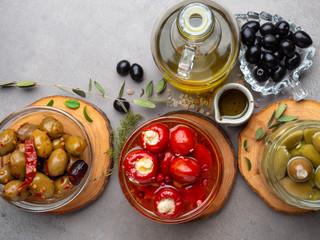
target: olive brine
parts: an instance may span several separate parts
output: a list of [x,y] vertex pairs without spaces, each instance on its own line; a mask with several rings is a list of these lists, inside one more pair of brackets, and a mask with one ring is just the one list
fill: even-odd
[[305,32],[300,30],[293,33],[290,29],[290,25],[285,21],[280,21],[275,24],[271,22],[267,22],[261,25],[258,21],[248,21],[241,27],[241,33],[242,43],[247,46],[245,57],[248,63],[256,65],[253,71],[253,75],[257,81],[262,82],[267,81],[270,77],[274,82],[278,82],[282,80],[286,74],[287,70],[294,70],[301,64],[301,57],[297,48],[307,48],[313,43],[311,37]]
[[86,162],[80,159],[82,154],[88,143],[78,135],[69,135],[65,133],[62,123],[50,116],[46,116],[38,126],[34,124],[26,123],[22,124],[17,131],[10,129],[3,130],[0,134],[0,157],[8,155],[8,162],[0,171],[0,183],[5,185],[2,192],[2,197],[10,201],[30,201],[34,198],[45,201],[46,199],[54,197],[59,197],[72,190],[75,186],[79,184],[87,172],[88,166]]

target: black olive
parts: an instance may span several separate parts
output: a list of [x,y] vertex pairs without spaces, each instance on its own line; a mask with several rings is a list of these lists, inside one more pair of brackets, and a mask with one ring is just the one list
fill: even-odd
[[118,74],[123,75],[121,76],[125,76],[129,73],[130,69],[130,63],[126,60],[121,60],[117,65],[116,69]]
[[271,34],[268,34],[263,37],[263,45],[266,49],[275,50],[278,48],[279,42],[278,38],[275,36]]
[[276,35],[277,32],[276,29],[275,25],[273,23],[267,22],[268,23],[264,23],[260,28],[260,32],[262,36],[264,36],[268,34]]
[[254,43],[254,45],[257,45],[261,47],[263,42],[262,37],[258,36],[257,35]]
[[71,183],[76,186],[77,185],[79,184],[86,173],[86,172],[88,168],[88,164],[82,160],[76,160],[78,161],[74,162],[69,171],[69,178]]
[[256,80],[260,82],[263,82],[268,80],[270,76],[269,70],[266,68],[262,66],[257,66],[259,67],[256,67],[253,74]]
[[310,46],[313,42],[311,38],[306,32],[302,31],[298,31],[293,34],[293,39],[296,45],[301,48],[306,48]]
[[37,172],[43,172],[44,168],[44,161],[46,161],[42,158],[38,157],[37,160]]
[[291,57],[286,57],[285,60],[285,65],[288,70],[292,70],[296,68],[300,65],[301,59],[301,57],[299,53],[295,52]]
[[143,69],[139,64],[135,63],[131,66],[130,70],[130,74],[131,78],[135,81],[140,82],[143,80]]
[[263,55],[262,61],[263,65],[269,69],[274,69],[278,67],[280,63],[279,59],[276,57],[275,57],[273,53],[265,52]]
[[283,78],[286,74],[286,68],[285,66],[281,64],[280,66],[279,64],[279,67],[271,71],[271,75],[270,73],[272,79],[273,79],[274,82],[278,82],[283,79]]
[[290,57],[291,56],[295,53],[295,46],[294,42],[289,39],[285,39],[280,42],[280,48],[285,55]]
[[279,34],[279,39],[281,40],[288,39],[293,40],[293,32],[291,31],[289,31],[287,35],[283,36],[280,36]]
[[248,27],[252,29],[255,33],[258,32],[258,31],[260,27],[260,23],[257,21],[249,21],[247,22],[243,25],[241,29],[245,29],[243,28]]
[[277,32],[280,36],[285,36],[289,33],[290,27],[288,23],[289,22],[284,21],[281,21],[277,22],[275,26],[276,26]]
[[126,113],[126,112],[120,103],[120,101],[122,102],[125,107],[127,111],[130,109],[130,105],[128,101],[127,100],[123,98],[118,98],[120,99],[116,99],[113,104],[114,108],[118,111],[121,112]]
[[255,40],[255,34],[254,32],[251,28],[247,27],[246,27],[241,30],[241,37],[242,41],[245,45],[250,46],[254,44]]
[[274,56],[278,58],[280,62],[284,57],[284,54],[280,49],[278,50],[274,52],[273,51]]
[[249,46],[247,50],[246,49],[245,57],[246,59],[248,63],[249,63],[253,64],[258,63],[259,59],[260,61],[261,55],[261,51],[259,46],[258,45],[254,45],[250,47]]

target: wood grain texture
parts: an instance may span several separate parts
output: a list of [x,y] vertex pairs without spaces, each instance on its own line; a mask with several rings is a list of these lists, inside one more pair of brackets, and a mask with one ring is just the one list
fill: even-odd
[[220,149],[221,154],[223,161],[223,168],[221,184],[219,191],[216,197],[213,202],[205,212],[196,219],[197,220],[205,218],[218,211],[223,207],[228,199],[234,184],[236,177],[237,170],[236,165],[236,159],[234,150],[232,144],[227,136],[223,130],[219,125],[209,118],[203,116],[203,115],[187,111],[178,111],[176,112],[171,112],[165,115],[182,117],[193,121],[197,123],[203,127],[207,130],[208,135],[215,139]]
[[[279,103],[284,103],[288,105],[284,115],[293,116],[298,116],[299,120],[305,119],[312,120],[320,120],[320,103],[309,100],[304,100],[297,102],[292,99],[287,99],[272,104],[253,115],[245,129],[241,131],[238,138],[239,142],[238,159],[239,170],[249,185],[264,201],[270,207],[278,211],[291,214],[303,214],[313,212],[311,211],[294,207],[284,202],[273,193],[265,180],[262,168],[262,155],[264,147],[264,141],[259,141],[255,139],[255,132],[260,127],[267,130],[267,124],[273,113],[273,111],[277,109]],[[246,152],[243,147],[243,143],[247,138],[249,152]],[[252,166],[250,172],[245,157],[250,159]]]
[[[69,113],[79,121],[84,127],[89,137],[93,151],[93,167],[89,181],[81,193],[69,203],[60,209],[48,212],[51,214],[60,214],[74,211],[81,208],[95,200],[104,190],[109,178],[107,177],[101,178],[95,181],[91,182],[91,180],[102,176],[102,172],[108,172],[112,166],[113,162],[109,155],[105,154],[105,151],[109,149],[112,145],[110,133],[110,123],[106,116],[100,109],[89,103],[79,99],[77,99],[80,103],[80,108],[76,109],[72,109],[65,106],[64,102],[67,100],[73,98],[62,96],[49,96],[51,97],[46,97],[39,100],[29,106],[46,105],[52,98],[54,101],[53,107],[61,109]],[[87,111],[93,122],[88,122],[85,118],[83,112],[84,106],[87,106]]]

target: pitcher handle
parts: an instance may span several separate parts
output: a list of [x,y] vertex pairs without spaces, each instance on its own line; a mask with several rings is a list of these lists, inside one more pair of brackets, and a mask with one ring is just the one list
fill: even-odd
[[178,67],[178,74],[181,78],[188,79],[189,79],[190,71],[192,70],[193,64],[194,59],[196,54],[197,48],[196,46],[193,46],[186,44],[183,49],[182,52]]

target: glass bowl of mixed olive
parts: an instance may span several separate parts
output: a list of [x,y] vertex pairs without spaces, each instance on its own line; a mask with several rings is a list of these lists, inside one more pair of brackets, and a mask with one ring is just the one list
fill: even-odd
[[264,175],[267,182],[272,191],[280,198],[284,201],[293,206],[304,209],[320,210],[320,121],[314,120],[300,120],[285,124],[270,135],[264,149],[262,165]]
[[47,212],[60,208],[70,202],[83,190],[87,183],[90,176],[92,164],[92,147],[88,136],[84,128],[80,122],[68,113],[64,111],[53,107],[41,106],[27,107],[11,114],[0,123],[0,184],[1,196],[17,207],[28,211],[37,212]]
[[244,80],[249,84],[254,91],[259,92],[264,96],[273,94],[276,95],[286,88],[290,89],[293,95],[294,99],[298,101],[306,97],[308,93],[302,86],[299,80],[300,75],[312,66],[312,59],[315,53],[315,49],[312,44],[312,39],[305,31],[290,20],[286,20],[277,14],[273,15],[265,12],[258,13],[250,11],[245,14],[234,14],[241,29],[241,40],[242,42],[239,57],[240,64],[240,69],[244,75]]

